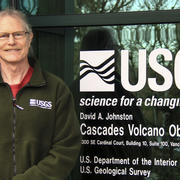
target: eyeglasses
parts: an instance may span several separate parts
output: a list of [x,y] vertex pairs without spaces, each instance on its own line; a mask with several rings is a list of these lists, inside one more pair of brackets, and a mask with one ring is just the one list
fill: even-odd
[[29,34],[29,32],[23,31],[16,31],[18,32],[8,33],[4,32],[0,32],[0,40],[8,40],[11,34],[12,34],[13,38],[16,40],[22,39],[27,35],[25,34]]

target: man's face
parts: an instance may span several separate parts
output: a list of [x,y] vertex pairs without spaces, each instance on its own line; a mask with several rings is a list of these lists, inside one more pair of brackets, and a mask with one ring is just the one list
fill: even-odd
[[[3,16],[5,17],[0,17],[0,61],[3,61],[7,63],[18,63],[22,61],[26,61],[28,60],[27,58],[30,45],[32,40],[33,34],[31,33],[25,33],[26,31],[24,24],[21,19],[20,19],[17,17],[7,16]],[[24,32],[24,34],[18,34],[14,32]]]

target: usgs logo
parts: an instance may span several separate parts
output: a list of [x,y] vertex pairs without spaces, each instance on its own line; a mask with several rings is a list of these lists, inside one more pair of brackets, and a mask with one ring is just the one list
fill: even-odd
[[115,70],[114,63],[115,65],[114,52],[113,50],[104,50],[102,51],[81,51],[80,54],[80,92],[114,92],[115,86],[114,87],[115,74]]
[[30,104],[29,102],[30,106],[34,106],[39,107],[45,109],[52,109],[52,102],[50,101],[46,101],[34,99],[30,99]]
[[169,90],[174,82],[177,88],[180,89],[180,51],[177,52],[174,59],[174,66],[173,73],[159,62],[158,61],[158,57],[160,54],[163,58],[165,62],[172,61],[173,61],[173,56],[171,52],[167,49],[160,48],[152,51],[149,55],[148,62],[151,69],[162,77],[164,80],[162,84],[158,84],[156,78],[147,78],[147,54],[145,49],[140,49],[138,53],[138,80],[136,84],[131,84],[129,81],[129,51],[127,50],[122,50],[121,53],[121,82],[123,87],[127,90],[132,92],[136,92],[142,90],[146,84],[147,83],[150,89],[154,91],[160,92]]

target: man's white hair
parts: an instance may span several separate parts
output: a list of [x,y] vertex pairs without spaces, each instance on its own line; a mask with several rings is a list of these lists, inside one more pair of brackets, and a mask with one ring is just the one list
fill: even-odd
[[1,17],[10,16],[15,17],[21,19],[21,20],[23,23],[25,27],[26,31],[31,32],[32,32],[32,29],[30,24],[29,24],[25,14],[20,11],[10,8],[6,8],[8,9],[5,9],[1,11],[0,12],[0,19]]

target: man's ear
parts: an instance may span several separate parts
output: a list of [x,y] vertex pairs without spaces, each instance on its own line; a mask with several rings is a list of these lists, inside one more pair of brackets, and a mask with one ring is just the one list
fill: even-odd
[[29,43],[29,47],[30,47],[33,37],[33,33],[31,31],[28,36]]
[[30,32],[29,35],[29,39],[31,44],[33,37],[33,32]]

